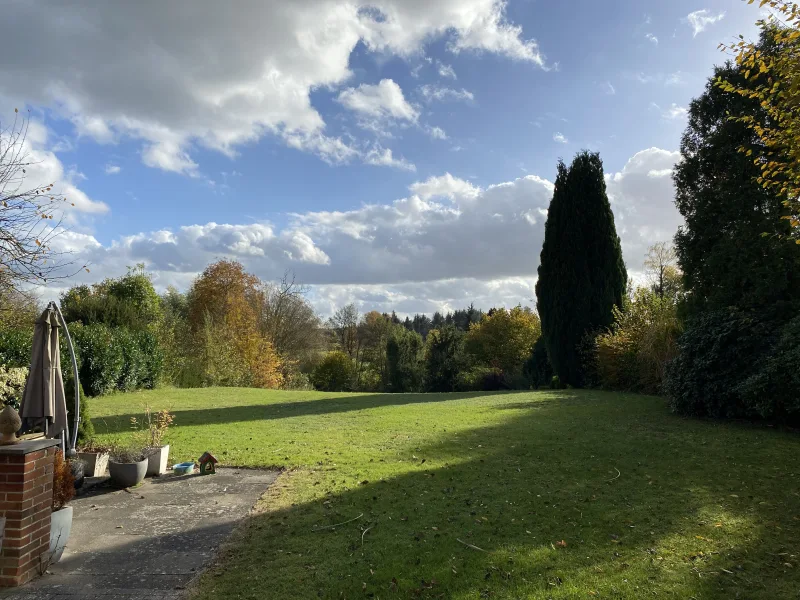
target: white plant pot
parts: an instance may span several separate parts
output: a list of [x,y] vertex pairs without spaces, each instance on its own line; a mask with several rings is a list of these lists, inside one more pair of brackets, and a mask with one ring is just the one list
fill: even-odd
[[79,452],[77,457],[86,464],[85,473],[85,477],[100,477],[104,476],[108,468],[109,456],[107,452],[101,453]]
[[161,446],[163,447],[151,449],[152,454],[149,455],[146,476],[158,476],[167,472],[169,452],[170,446],[168,445]]
[[50,541],[49,550],[50,562],[55,563],[60,560],[70,535],[73,518],[73,507],[67,506],[59,510],[52,513],[51,518]]

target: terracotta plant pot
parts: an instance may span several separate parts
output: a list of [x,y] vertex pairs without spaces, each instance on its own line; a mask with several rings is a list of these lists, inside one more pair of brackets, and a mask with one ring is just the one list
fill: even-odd
[[73,518],[73,506],[66,506],[52,513],[51,518],[50,539],[49,552],[50,562],[55,563],[60,560],[70,535]]
[[109,459],[109,452],[78,452],[78,458],[85,463],[85,477],[100,477],[104,476],[108,467]]
[[159,476],[167,472],[168,460],[170,445],[165,445],[157,448],[151,448],[146,451],[148,454],[148,465],[146,475],[149,476]]
[[109,460],[109,471],[112,482],[119,487],[127,488],[137,485],[143,481],[147,472],[148,460],[149,459],[145,458],[140,461],[131,463],[120,463]]

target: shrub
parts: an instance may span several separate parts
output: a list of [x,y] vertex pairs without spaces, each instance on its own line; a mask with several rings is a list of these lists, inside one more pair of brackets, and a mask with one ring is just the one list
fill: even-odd
[[[768,356],[775,341],[775,324],[764,321],[749,313],[731,309],[702,313],[691,319],[678,341],[678,356],[667,366],[665,387],[672,408],[677,412],[689,415],[717,417],[751,417],[769,413],[763,408],[759,410],[751,395],[743,393],[747,389],[753,391],[758,389],[759,378],[755,377],[764,364],[753,357]],[[744,385],[749,378],[750,385]],[[764,398],[771,404],[773,400]]]
[[33,329],[8,328],[6,329],[0,329],[0,363],[9,367],[30,367],[32,351]]
[[53,491],[52,510],[56,511],[64,507],[75,495],[75,482],[70,465],[64,458],[62,451],[60,449],[56,451],[53,468]]
[[795,318],[782,328],[779,339],[771,351],[759,361],[756,372],[745,380],[740,388],[744,405],[752,407],[762,417],[772,419],[784,419],[794,423],[800,419],[800,316]]
[[79,368],[79,376],[84,389],[89,396],[96,396],[108,393],[115,389],[122,376],[125,365],[125,358],[122,347],[117,341],[113,332],[107,325],[97,323],[92,325],[75,327],[73,333],[74,343],[79,350],[81,361]]
[[308,374],[296,370],[292,370],[284,376],[282,389],[299,391],[304,390],[313,390],[314,388],[311,378]]
[[[79,390],[80,421],[78,427],[78,433],[76,443],[78,447],[86,447],[91,445],[94,439],[95,432],[88,401],[85,396],[82,383]],[[74,418],[74,379],[70,376],[65,382],[65,394],[68,416],[68,423],[72,423]],[[72,436],[72,430],[71,428],[68,435]]]
[[551,383],[553,372],[548,356],[544,338],[540,336],[534,345],[531,353],[523,368],[523,373],[531,386],[537,389],[547,386]]
[[0,404],[12,406],[15,410],[19,410],[20,405],[29,370],[25,367],[8,367],[0,364]]
[[142,355],[143,362],[139,387],[146,389],[154,389],[162,377],[164,365],[164,351],[162,347],[159,343],[158,337],[151,331],[142,331],[135,334],[137,339],[136,340]]
[[332,351],[325,355],[322,361],[316,368],[312,376],[312,380],[316,389],[323,391],[348,391],[352,389],[355,372],[355,366],[348,354],[340,351]]
[[608,389],[627,390],[654,394],[663,393],[666,365],[677,355],[677,341],[681,328],[677,313],[677,306],[674,298],[660,296],[654,291],[644,288],[638,288],[631,301],[626,302],[622,310],[614,308],[615,321],[610,330],[594,337],[595,362],[598,384]]
[[134,390],[139,387],[145,375],[145,356],[140,346],[138,337],[132,332],[125,329],[118,328],[111,331],[114,342],[118,345],[121,350],[123,358],[123,365],[116,386],[121,391],[125,392]]

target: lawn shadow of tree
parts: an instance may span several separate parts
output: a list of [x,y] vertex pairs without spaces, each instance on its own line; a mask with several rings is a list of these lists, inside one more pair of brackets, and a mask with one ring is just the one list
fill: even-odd
[[[508,410],[507,420],[499,425],[469,430],[414,449],[408,472],[393,478],[370,480],[369,464],[392,460],[379,454],[364,457],[363,481],[356,483],[348,472],[340,482],[334,468],[325,465],[287,475],[283,483],[311,500],[286,507],[280,494],[267,501],[267,511],[252,518],[217,567],[204,576],[194,598],[261,598],[267,585],[273,597],[288,598],[630,598],[657,597],[702,598],[789,598],[800,586],[796,558],[788,559],[799,543],[800,496],[796,493],[797,464],[785,460],[800,453],[798,436],[729,424],[688,421],[651,408],[653,399],[633,396],[618,409],[627,418],[616,421],[606,402],[579,399],[565,391],[560,401],[516,405],[517,415],[502,397],[495,408]],[[763,436],[777,436],[775,443],[763,444]]]
[[[326,397],[312,400],[302,400],[291,402],[263,403],[246,405],[222,406],[217,408],[185,409],[178,407],[173,410],[176,426],[235,423],[251,421],[272,420],[296,417],[314,416],[413,404],[442,402],[479,397],[502,396],[510,392],[455,392],[440,394],[363,394],[359,395]],[[144,405],[141,411],[109,417],[93,417],[92,423],[98,433],[118,434],[131,431],[131,418],[136,418],[140,423],[144,412]]]

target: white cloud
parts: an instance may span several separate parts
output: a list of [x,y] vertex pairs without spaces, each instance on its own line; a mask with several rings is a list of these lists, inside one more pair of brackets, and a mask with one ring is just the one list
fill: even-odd
[[117,165],[111,164],[107,164],[105,167],[105,173],[110,175],[119,174],[121,171],[121,167]]
[[693,36],[695,37],[700,33],[706,30],[708,26],[712,25],[720,21],[725,17],[726,13],[723,11],[716,14],[707,9],[702,9],[688,14],[685,20],[693,30]]
[[426,201],[438,197],[453,200],[457,198],[477,198],[480,194],[482,190],[468,181],[454,177],[449,172],[441,176],[431,176],[426,181],[413,183],[409,188],[412,193],[418,195],[421,199]]
[[677,72],[666,74],[661,73],[651,74],[638,73],[634,75],[636,80],[643,84],[659,83],[666,86],[681,85],[685,83],[682,72],[678,71]]
[[436,101],[463,101],[470,102],[474,100],[474,96],[472,92],[464,89],[458,90],[452,88],[442,87],[430,84],[426,84],[418,88],[420,93],[427,102]]
[[609,95],[614,95],[616,94],[616,90],[614,86],[608,81],[606,81],[604,85],[606,93]]
[[559,143],[565,144],[568,143],[568,139],[561,133],[557,132],[553,134],[553,140]]
[[688,110],[686,107],[682,107],[674,103],[668,108],[662,112],[662,117],[672,120],[685,119],[688,114]]
[[433,139],[446,140],[448,139],[446,132],[441,128],[437,126],[429,127],[426,130]]
[[444,78],[448,78],[457,79],[457,76],[452,66],[437,61],[438,71],[439,75]]
[[376,166],[385,166],[397,168],[410,171],[416,171],[416,166],[403,158],[395,158],[391,149],[386,148],[382,148],[378,146],[368,151],[364,156],[364,163]]
[[636,153],[626,164],[620,172],[606,174],[608,193],[615,216],[617,230],[621,238],[625,257],[629,270],[641,272],[644,255],[648,247],[657,241],[670,241],[683,221],[674,204],[674,185],[671,177],[675,164],[680,161],[680,153],[653,148]]
[[[87,215],[98,215],[108,213],[110,209],[106,203],[91,199],[79,186],[80,181],[85,180],[85,176],[74,168],[66,169],[56,154],[51,149],[51,133],[44,124],[36,120],[28,119],[27,134],[19,150],[21,155],[28,164],[22,185],[24,189],[30,190],[53,185],[52,191],[63,196],[66,200],[62,213],[54,215],[71,225],[75,224]],[[13,124],[15,115],[5,118],[0,113],[0,121]],[[11,106],[4,99],[0,96],[0,106]],[[56,144],[61,142],[57,139]]]
[[349,88],[341,92],[338,97],[338,101],[344,106],[365,116],[380,119],[396,119],[416,122],[419,115],[418,111],[407,102],[399,85],[391,79],[383,79],[377,85],[363,84],[356,88]]
[[[553,190],[553,183],[533,175],[482,188],[466,180],[447,173],[411,184],[407,196],[388,203],[375,202],[350,211],[317,211],[291,215],[283,228],[267,223],[190,225],[174,230],[159,230],[122,237],[102,246],[93,236],[71,233],[60,241],[90,263],[92,274],[81,274],[77,280],[92,281],[122,274],[124,266],[144,261],[160,289],[172,284],[184,289],[208,263],[224,256],[240,260],[247,269],[268,280],[292,268],[299,279],[312,286],[315,305],[323,312],[354,299],[364,308],[404,312],[429,311],[463,307],[473,300],[477,306],[531,304],[546,215]],[[606,174],[607,187],[629,270],[640,273],[646,248],[656,241],[670,240],[682,219],[673,205],[674,191],[671,173],[681,154],[652,147],[633,156],[620,171]]]
[[492,53],[547,68],[537,43],[505,17],[505,0],[361,0],[345,3],[323,0],[288,2],[281,0],[244,0],[233,10],[223,10],[213,0],[177,0],[152,8],[136,1],[122,6],[84,1],[78,6],[35,0],[8,5],[0,22],[0,35],[9,48],[29,48],[33,38],[37,48],[0,65],[0,75],[5,87],[34,106],[48,108],[73,122],[78,133],[104,143],[115,143],[125,138],[139,140],[146,165],[195,176],[199,170],[193,152],[203,147],[232,156],[240,146],[269,134],[302,151],[318,154],[331,163],[361,155],[341,139],[326,132],[326,123],[311,102],[311,90],[333,90],[351,78],[350,54],[359,43],[369,52],[405,57],[419,55],[429,43],[444,39],[449,53]]
[[656,36],[648,32],[645,36],[646,39],[655,45],[658,45],[659,40]]

